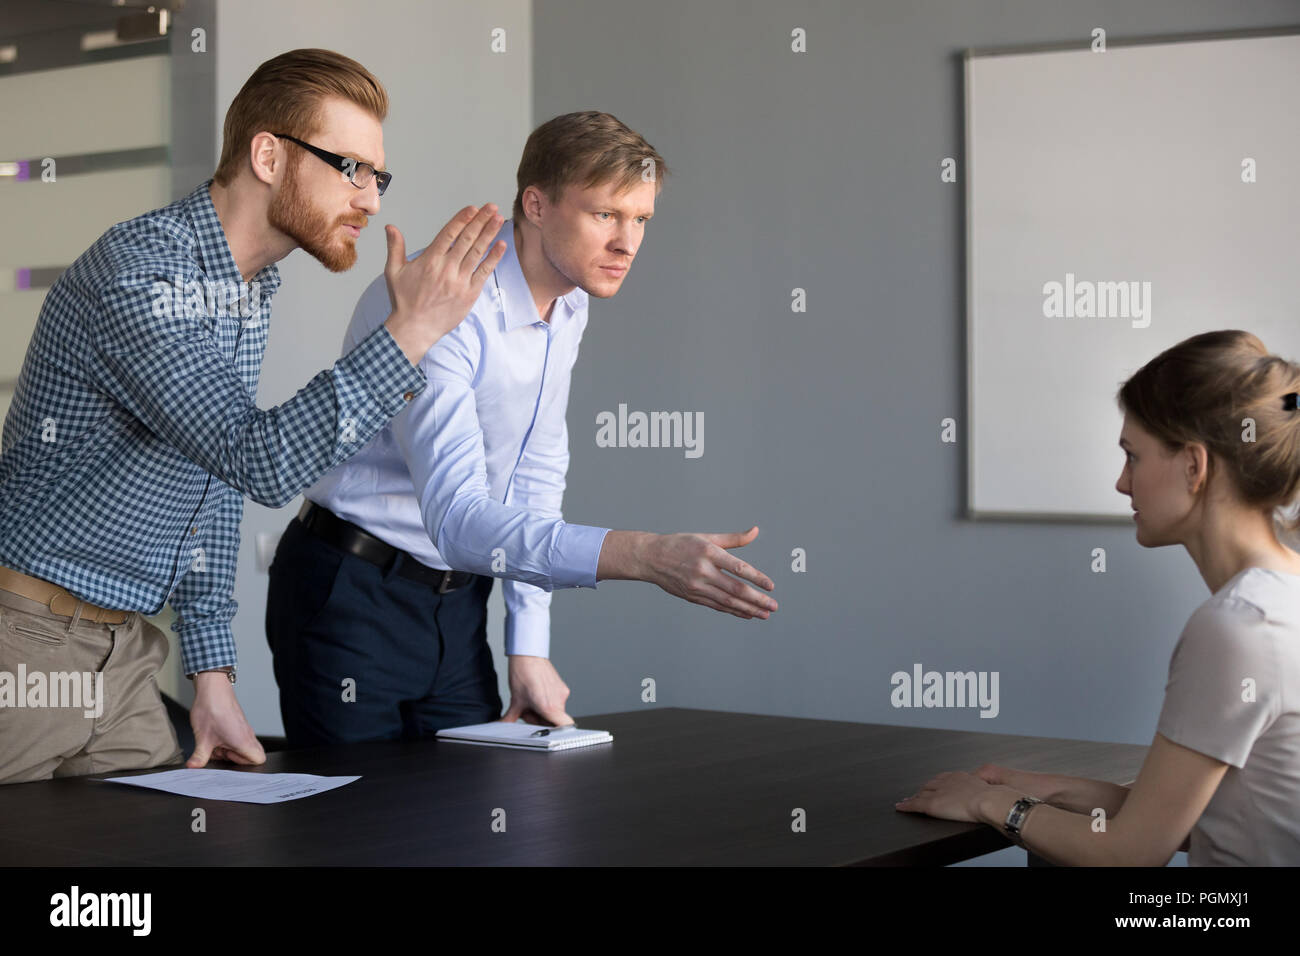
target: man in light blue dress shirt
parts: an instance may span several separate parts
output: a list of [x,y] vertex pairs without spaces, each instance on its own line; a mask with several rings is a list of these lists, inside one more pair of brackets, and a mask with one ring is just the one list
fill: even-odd
[[[745,618],[766,618],[777,604],[747,583],[771,590],[771,580],[727,551],[751,542],[757,533],[656,535],[566,523],[561,508],[569,455],[565,415],[572,369],[587,321],[588,298],[615,295],[642,240],[666,167],[652,146],[609,114],[587,111],[554,118],[530,135],[520,166],[514,216],[498,233],[508,247],[464,323],[430,350],[421,363],[429,387],[357,454],[306,490],[304,508],[282,536],[271,570],[267,623],[287,736],[292,746],[419,736],[447,727],[501,719],[568,725],[567,689],[549,660],[551,590],[563,587],[594,587],[601,578],[650,580],[674,595]],[[503,577],[511,704],[503,718],[485,623],[492,577]],[[367,338],[391,311],[383,276],[362,293],[344,342],[345,354]]]

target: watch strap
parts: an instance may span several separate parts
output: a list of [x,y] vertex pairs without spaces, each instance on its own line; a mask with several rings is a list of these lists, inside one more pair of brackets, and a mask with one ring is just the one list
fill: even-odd
[[1025,820],[1033,807],[1044,802],[1040,799],[1030,796],[1021,796],[1013,805],[1008,813],[1004,826],[1006,832],[1018,845],[1020,842],[1020,834]]
[[226,674],[231,684],[236,684],[236,677],[235,668],[232,664],[215,668],[207,668],[192,674],[186,675],[189,679],[193,680],[197,673],[216,672],[221,672]]

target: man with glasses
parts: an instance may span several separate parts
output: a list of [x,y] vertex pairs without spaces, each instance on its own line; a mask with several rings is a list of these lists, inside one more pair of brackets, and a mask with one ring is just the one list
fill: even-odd
[[347,157],[321,149],[285,133],[276,133],[277,137],[291,141],[316,155],[334,168],[339,169],[356,188],[364,188],[375,178],[378,194],[382,197],[393,175],[386,171],[378,171],[371,165],[351,157]]
[[[143,616],[157,614],[169,599],[177,613],[184,672],[195,680],[193,768],[215,759],[258,764],[266,758],[236,699],[233,589],[244,495],[278,508],[359,449],[427,386],[419,361],[433,344],[462,321],[506,247],[492,241],[502,221],[494,206],[465,208],[444,226],[424,253],[408,262],[401,232],[387,230],[389,316],[364,342],[276,408],[261,410],[254,400],[279,273],[274,264],[299,246],[335,273],[356,263],[355,241],[392,178],[384,168],[382,128],[389,104],[383,86],[361,64],[328,50],[295,50],[263,63],[238,93],[226,116],[222,157],[213,178],[174,203],[112,227],[59,277],[44,300],[0,442],[0,783],[176,763],[182,756],[155,682],[168,642]],[[99,700],[70,708],[29,694],[15,707],[13,674],[86,674]]]

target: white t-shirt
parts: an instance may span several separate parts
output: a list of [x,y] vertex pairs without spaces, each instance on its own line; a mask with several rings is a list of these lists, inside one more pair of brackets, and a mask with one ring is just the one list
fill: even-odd
[[1300,576],[1253,567],[1233,577],[1191,616],[1174,650],[1157,731],[1174,742],[1230,765],[1190,836],[1188,863],[1192,866],[1300,865]]

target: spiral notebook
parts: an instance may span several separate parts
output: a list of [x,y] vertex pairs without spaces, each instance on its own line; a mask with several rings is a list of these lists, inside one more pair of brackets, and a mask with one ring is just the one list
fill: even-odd
[[610,742],[614,739],[610,732],[572,727],[556,728],[518,722],[497,721],[440,730],[435,736],[439,739],[454,742],[547,752],[586,747]]

